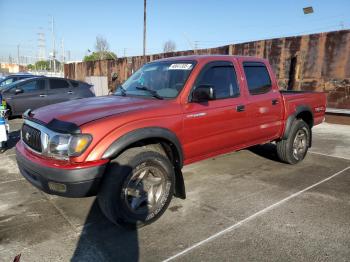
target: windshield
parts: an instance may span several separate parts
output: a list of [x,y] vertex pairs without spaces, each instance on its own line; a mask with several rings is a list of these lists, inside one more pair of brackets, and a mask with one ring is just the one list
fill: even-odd
[[165,62],[154,62],[145,65],[136,72],[121,86],[123,88],[118,88],[115,94],[119,95],[158,96],[164,98],[175,98],[182,89],[186,81],[194,66],[194,61],[167,61]]

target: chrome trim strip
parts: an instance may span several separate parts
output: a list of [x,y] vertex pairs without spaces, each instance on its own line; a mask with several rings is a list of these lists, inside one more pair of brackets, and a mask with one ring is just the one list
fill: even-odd
[[[48,146],[48,141],[49,143],[50,139],[56,135],[68,135],[66,134],[60,133],[53,131],[49,129],[44,126],[34,122],[27,119],[26,120],[25,118],[24,123],[25,124],[40,131],[41,135],[40,140],[41,140],[42,152],[39,152],[35,150],[25,143],[23,139],[22,128],[21,131],[21,139],[26,147],[28,149],[33,152],[37,154],[42,155],[49,157],[52,156],[52,157],[54,156],[50,154]],[[65,160],[69,158],[67,157],[60,157],[58,156],[55,158]],[[43,144],[43,140],[47,142],[47,144]]]

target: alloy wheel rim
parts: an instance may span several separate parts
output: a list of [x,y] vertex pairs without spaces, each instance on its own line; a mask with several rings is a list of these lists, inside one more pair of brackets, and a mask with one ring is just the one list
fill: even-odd
[[130,211],[136,214],[140,215],[144,214],[146,215],[158,209],[162,204],[162,197],[165,191],[166,185],[166,180],[162,171],[155,167],[151,166],[146,166],[134,172],[132,176],[129,180],[124,191],[125,197],[124,197],[126,204]]
[[300,160],[304,155],[306,151],[307,147],[307,135],[305,131],[306,130],[298,130],[298,132],[297,132],[293,142],[293,155],[296,160]]

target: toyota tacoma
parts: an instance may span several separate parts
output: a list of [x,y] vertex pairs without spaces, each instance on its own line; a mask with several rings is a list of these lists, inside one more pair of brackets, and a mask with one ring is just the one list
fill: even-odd
[[96,195],[102,211],[109,220],[117,224],[138,226],[152,223],[161,216],[168,206],[173,196],[185,199],[185,187],[181,169],[185,165],[232,151],[272,142],[276,143],[277,154],[281,161],[290,164],[296,164],[303,160],[312,143],[312,127],[323,122],[326,108],[326,95],[320,92],[296,91],[280,91],[274,74],[267,60],[251,57],[212,55],[214,56],[190,56],[162,59],[145,64],[110,96],[89,98],[47,106],[33,111],[29,110],[24,114],[24,122],[21,132],[21,139],[16,146],[17,161],[21,174],[32,184],[46,193],[69,197],[84,197]]

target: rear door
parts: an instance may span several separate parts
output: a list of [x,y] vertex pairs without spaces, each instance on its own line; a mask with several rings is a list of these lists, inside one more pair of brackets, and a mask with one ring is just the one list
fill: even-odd
[[250,142],[254,144],[273,139],[279,136],[282,125],[282,106],[283,104],[282,97],[278,89],[276,82],[271,78],[272,72],[269,72],[267,66],[262,62],[252,62],[243,62],[243,69],[245,76],[245,83],[247,87],[248,93],[246,109],[250,120],[251,120],[251,128],[252,136]]
[[73,99],[73,95],[74,93],[69,82],[67,80],[58,78],[49,78],[48,83],[49,81],[49,87],[47,97],[47,103],[49,104],[53,104],[71,100]]
[[[47,93],[47,91],[44,79],[33,79],[33,80],[22,83],[14,87],[10,91],[11,95],[10,100],[10,104],[12,108],[14,114],[18,115],[23,113],[28,109],[35,109],[46,105],[45,101]],[[22,91],[16,94],[16,89]]]

